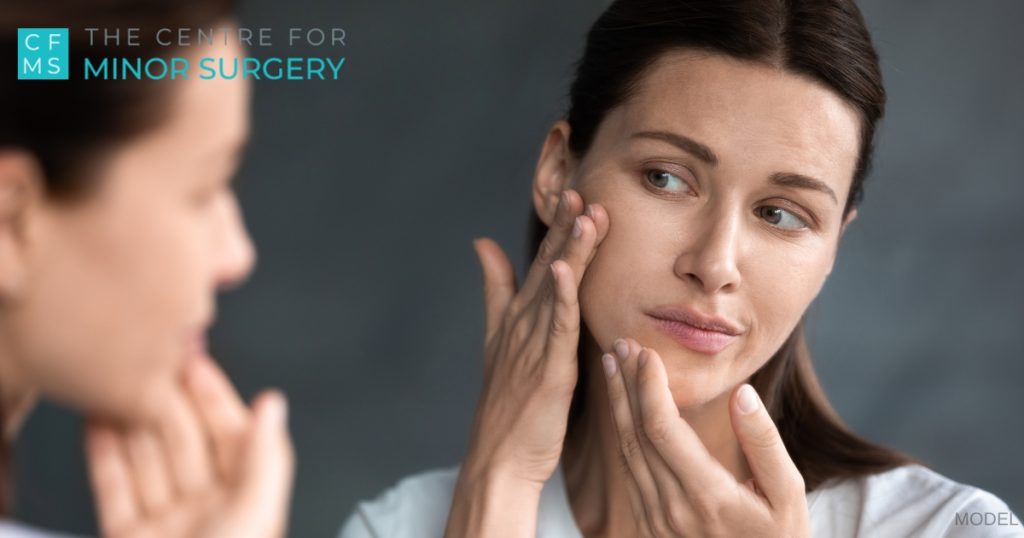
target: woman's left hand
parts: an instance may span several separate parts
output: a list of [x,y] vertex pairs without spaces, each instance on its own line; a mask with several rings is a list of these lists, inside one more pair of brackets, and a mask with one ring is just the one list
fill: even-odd
[[640,534],[646,536],[684,536],[809,537],[809,518],[803,478],[789,455],[773,422],[752,387],[744,385],[732,395],[729,407],[732,427],[747,459],[754,478],[742,484],[710,454],[694,431],[680,415],[670,391],[663,361],[653,349],[642,347],[633,339],[618,339],[613,353],[602,356],[613,416],[630,485],[630,500]]

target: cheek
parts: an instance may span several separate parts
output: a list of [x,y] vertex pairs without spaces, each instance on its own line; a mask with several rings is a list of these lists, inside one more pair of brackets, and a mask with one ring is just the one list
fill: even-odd
[[610,225],[608,234],[600,246],[583,279],[580,290],[581,315],[596,342],[605,350],[609,350],[617,337],[632,337],[643,343],[644,318],[641,307],[642,300],[658,294],[658,283],[672,277],[672,265],[671,247],[664,236],[651,232],[654,218],[634,212],[627,199],[621,197],[610,203],[602,203],[609,215]]
[[827,266],[821,249],[797,249],[790,247],[775,247],[765,246],[750,259],[761,261],[755,265],[748,261],[749,267],[744,270],[744,283],[746,300],[749,305],[751,319],[750,342],[746,349],[747,353],[759,358],[761,362],[767,361],[786,340],[824,284]]
[[203,284],[200,250],[201,246],[187,223],[157,207],[145,212],[109,212],[109,220],[75,223],[77,227],[54,230],[47,259],[40,261],[40,272],[22,318],[24,347],[41,389],[49,396],[84,410],[124,415],[146,415],[154,407],[148,403],[166,393],[184,360],[188,333],[205,313],[209,287]]

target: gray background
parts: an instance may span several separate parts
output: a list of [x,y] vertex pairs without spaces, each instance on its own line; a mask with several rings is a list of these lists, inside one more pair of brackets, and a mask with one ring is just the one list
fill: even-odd
[[[343,26],[348,34],[342,80],[335,82],[272,82],[256,84],[252,147],[240,176],[240,194],[260,255],[258,269],[246,286],[225,296],[211,345],[245,395],[274,384],[290,395],[292,430],[300,459],[290,528],[295,536],[332,536],[359,498],[372,497],[409,472],[456,464],[462,454],[479,386],[479,351],[482,335],[481,280],[470,240],[488,234],[521,258],[534,160],[547,128],[562,112],[571,66],[581,49],[584,32],[605,3],[595,0],[471,2],[276,2],[261,0],[243,6],[243,25],[273,27],[280,37],[288,26]],[[1024,198],[1024,72],[1020,60],[1024,3],[1012,0],[904,2],[874,0],[861,3],[881,56],[890,102],[860,216],[846,237],[830,281],[812,308],[811,343],[820,377],[836,408],[857,432],[931,462],[942,474],[993,491],[1024,515],[1024,389],[1024,244],[1020,205]],[[17,445],[18,515],[35,524],[85,533],[94,528],[81,454],[79,421],[69,412],[45,405],[29,421]]]

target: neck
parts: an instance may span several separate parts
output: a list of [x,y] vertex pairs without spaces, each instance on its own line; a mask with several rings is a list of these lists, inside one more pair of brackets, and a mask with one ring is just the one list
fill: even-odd
[[[563,468],[568,496],[575,520],[583,535],[588,537],[638,535],[629,501],[625,471],[622,467],[617,433],[609,409],[606,386],[600,359],[603,352],[589,334],[584,332],[580,349],[581,366],[587,373],[580,378],[584,393],[581,413],[568,434],[563,455]],[[679,410],[680,414],[695,432],[712,456],[741,483],[752,476],[738,441],[732,429],[728,407],[730,390],[702,405]]]
[[16,437],[24,421],[36,402],[37,392],[27,381],[13,358],[14,354],[10,352],[5,344],[8,339],[0,337],[0,420],[2,420],[3,434],[3,443],[11,443]]

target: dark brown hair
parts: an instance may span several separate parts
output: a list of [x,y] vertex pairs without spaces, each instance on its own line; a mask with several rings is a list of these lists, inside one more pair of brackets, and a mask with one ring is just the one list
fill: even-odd
[[[875,128],[884,111],[885,97],[877,55],[859,10],[852,0],[618,0],[612,3],[591,27],[570,91],[570,103],[567,119],[571,130],[568,145],[578,159],[586,154],[604,117],[629,98],[648,68],[663,54],[672,50],[700,50],[770,65],[807,78],[837,93],[858,112],[860,121],[860,149],[843,217],[863,200],[863,184],[870,168]],[[921,461],[863,439],[850,430],[831,407],[814,373],[801,319],[786,341],[750,380],[763,400],[805,482],[809,492],[828,480],[866,475]],[[587,372],[581,359],[580,375],[569,416],[570,433],[583,412]],[[530,222],[528,253],[534,257],[548,229],[533,211]]]
[[[143,58],[164,57],[181,52],[177,46],[158,46],[152,34],[160,28],[214,28],[234,13],[234,0],[50,0],[42,3],[35,0],[5,0],[0,15],[0,50],[12,55],[17,48],[17,28],[50,27],[67,27],[69,31],[69,79],[58,81],[18,81],[12,67],[0,80],[0,151],[21,150],[31,155],[41,171],[47,194],[55,199],[70,200],[81,198],[98,180],[95,173],[110,149],[160,124],[167,116],[171,84],[165,81],[84,79],[80,72],[86,56],[95,62],[106,57]],[[11,495],[10,449],[5,442],[0,442],[0,515],[7,513]],[[89,45],[87,28],[120,28],[122,33],[120,45]],[[128,27],[139,28],[139,46],[127,46],[125,32]]]
[[[17,81],[12,69],[0,81],[0,149],[26,149],[38,162],[49,194],[58,197],[70,197],[88,189],[98,166],[109,149],[158,125],[168,116],[170,89],[176,85],[160,80],[119,80],[85,79],[81,72],[86,56],[95,63],[105,58],[145,59],[180,54],[182,49],[175,44],[161,47],[155,40],[155,32],[161,28],[216,28],[234,12],[234,0],[51,0],[43,4],[30,0],[6,1],[0,16],[0,50],[13,51],[17,49],[17,28],[60,26],[69,28],[69,79],[65,81]],[[102,39],[103,28],[120,29],[120,43],[105,43]],[[138,46],[127,46],[126,28],[139,28]],[[99,28],[91,46],[86,28]]]

